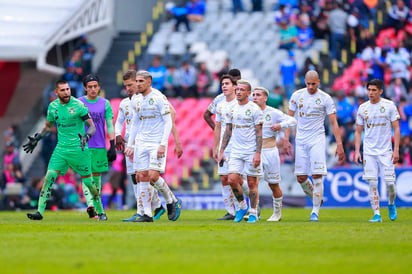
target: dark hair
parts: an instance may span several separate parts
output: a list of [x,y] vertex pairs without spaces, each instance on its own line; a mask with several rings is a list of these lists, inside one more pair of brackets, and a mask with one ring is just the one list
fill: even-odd
[[83,84],[85,88],[87,84],[87,83],[93,81],[97,81],[100,85],[100,80],[98,76],[94,74],[90,74],[86,75],[83,79]]
[[233,85],[237,85],[237,81],[232,77],[234,76],[227,74],[225,74],[221,76],[220,80],[220,84],[222,84],[222,81],[225,79],[229,79]]
[[65,80],[58,80],[57,82],[56,80],[55,87],[57,90],[58,86],[63,84],[67,84],[69,83]]
[[130,70],[126,71],[123,75],[123,80],[130,80],[128,79],[136,80],[136,72],[137,74],[136,70]]
[[380,91],[383,87],[383,81],[380,79],[373,79],[369,81],[368,80],[366,87],[367,88],[371,85],[372,85],[376,86]]
[[228,75],[232,76],[233,77],[237,77],[241,78],[241,73],[239,69],[233,68],[235,69],[232,69],[228,71]]

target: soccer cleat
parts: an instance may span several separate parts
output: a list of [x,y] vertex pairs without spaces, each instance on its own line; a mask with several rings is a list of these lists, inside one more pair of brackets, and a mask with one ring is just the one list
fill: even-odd
[[271,217],[268,219],[266,220],[272,222],[276,222],[281,220],[281,214],[280,212],[278,213],[273,213]]
[[27,213],[27,217],[32,220],[42,220],[43,218],[43,216],[38,212],[34,213]]
[[240,210],[236,211],[236,215],[234,221],[235,222],[240,222],[246,214],[248,212],[249,208],[248,206],[246,209],[238,209]]
[[95,218],[97,215],[95,209],[95,207],[93,206],[88,206],[86,212],[87,210],[87,212],[89,216],[89,218]]
[[102,213],[98,214],[98,220],[101,221],[107,221],[108,219],[106,214],[105,213]]
[[176,213],[175,218],[172,219],[172,221],[176,221],[180,216],[181,212],[182,203],[181,199],[177,198],[177,202],[175,204]]
[[368,221],[373,223],[382,222],[381,215],[377,214],[375,214],[373,218],[370,220]]
[[313,212],[310,217],[310,221],[315,222],[319,221],[318,215],[314,212]]
[[142,217],[133,221],[134,222],[153,222],[153,217],[147,216],[149,215],[143,214],[145,215],[141,216]]
[[247,223],[256,223],[258,219],[256,216],[257,215],[249,215],[249,219],[248,219]]
[[[258,206],[257,210],[257,214],[259,221],[261,219],[260,214],[261,213],[260,206]],[[248,211],[249,214],[244,216],[243,218],[246,222],[249,218],[250,214]]]
[[219,220],[234,220],[235,218],[235,216],[227,212],[223,217],[216,219]]
[[141,215],[137,213],[135,214],[131,217],[126,219],[124,219],[121,221],[128,222],[132,222],[141,217]]
[[389,215],[389,217],[391,221],[395,221],[397,218],[397,212],[395,204],[391,205],[388,205]]
[[173,220],[175,218],[176,214],[176,210],[175,203],[171,202],[173,203],[167,204],[166,205],[167,209],[168,217],[169,220]]
[[166,212],[165,208],[161,205],[160,207],[156,208],[154,212],[154,215],[153,219],[155,220],[160,219],[161,216]]

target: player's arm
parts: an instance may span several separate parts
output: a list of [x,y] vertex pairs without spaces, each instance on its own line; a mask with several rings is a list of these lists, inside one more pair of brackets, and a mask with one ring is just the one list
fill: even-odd
[[354,136],[354,140],[355,152],[354,161],[356,165],[359,165],[359,163],[362,163],[362,157],[360,153],[360,149],[361,143],[362,134],[364,127],[365,126],[357,124],[356,127]]
[[287,115],[283,113],[282,113],[279,120],[281,122],[275,124],[271,126],[271,130],[275,132],[279,131],[282,129],[288,129],[296,126],[297,122],[296,118],[295,118],[292,116]]
[[54,125],[54,123],[47,120],[46,121],[40,133],[35,133],[35,135],[33,136],[28,136],[29,141],[25,144],[23,146],[23,150],[27,153],[32,153],[34,149],[37,145],[38,141],[40,141],[47,133],[51,131]]
[[255,168],[259,166],[261,161],[262,140],[262,124],[257,124],[259,125],[255,125],[256,135],[256,152],[253,159],[253,163]]
[[169,105],[172,121],[172,132],[171,130],[175,143],[174,154],[176,154],[179,159],[182,156],[183,152],[182,146],[181,143],[177,129],[175,122],[176,116],[176,111],[175,109],[169,101]]
[[231,138],[232,132],[232,123],[226,123],[226,129],[224,134],[223,137],[221,146],[218,159],[219,164],[221,164],[222,161],[226,160],[225,158],[224,151],[226,148]]
[[106,120],[107,134],[109,138],[110,143],[110,147],[108,151],[107,152],[107,157],[109,162],[113,162],[116,158],[115,143],[115,136],[113,122],[113,112],[109,100],[106,100],[105,118]]
[[[291,155],[292,151],[292,146],[289,140],[291,131],[291,128],[286,128],[284,132],[285,133],[284,142],[284,151],[287,155]],[[288,111],[288,115],[294,118],[295,112],[295,111],[289,109]]]
[[131,121],[129,136],[128,140],[127,141],[127,146],[125,149],[125,155],[129,157],[132,160],[133,155],[134,151],[133,146],[138,130],[138,126],[139,118],[138,116],[135,108],[132,109],[133,113],[133,117]]
[[400,131],[399,120],[394,120],[396,121],[392,121],[392,125],[394,132],[394,149],[392,157],[393,163],[394,164],[396,164],[399,160],[399,153],[400,135]]
[[81,117],[81,118],[84,122],[87,125],[88,129],[85,135],[83,136],[82,137],[81,133],[78,133],[80,140],[80,145],[83,152],[86,145],[86,144],[91,137],[95,134],[96,130],[95,124],[94,123],[89,113],[87,113],[87,114]]
[[335,154],[335,156],[338,155],[338,157],[339,161],[343,161],[345,159],[345,155],[341,138],[339,127],[336,116],[336,113],[333,113],[328,115],[331,125],[332,129],[336,142],[337,146]]
[[124,150],[125,141],[122,135],[123,127],[125,119],[125,115],[122,109],[120,107],[118,113],[118,115],[115,124],[115,133],[116,149],[120,151]]
[[219,153],[218,149],[220,141],[221,129],[221,124],[220,122],[216,122],[214,131],[213,148],[212,154],[213,158],[216,162],[218,161],[218,157]]
[[168,139],[170,135],[172,128],[172,120],[171,115],[170,113],[166,113],[163,117],[164,125],[164,129],[162,137],[157,153],[157,158],[159,159],[165,157],[166,147],[168,143]]
[[203,117],[206,122],[211,128],[213,131],[215,128],[215,123],[212,117],[213,115],[213,113],[208,109],[206,109],[203,115]]

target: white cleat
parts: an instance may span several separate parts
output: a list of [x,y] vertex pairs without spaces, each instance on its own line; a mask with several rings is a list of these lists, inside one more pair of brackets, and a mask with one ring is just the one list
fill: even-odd
[[268,219],[267,220],[267,221],[274,222],[280,221],[282,216],[281,217],[281,213],[273,213],[271,217]]

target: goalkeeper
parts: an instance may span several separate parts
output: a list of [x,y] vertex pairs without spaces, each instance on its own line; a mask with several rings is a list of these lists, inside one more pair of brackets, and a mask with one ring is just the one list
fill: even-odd
[[[56,123],[58,132],[58,142],[49,162],[48,169],[45,177],[45,181],[40,194],[38,206],[38,211],[35,213],[28,213],[27,217],[32,220],[42,220],[48,198],[49,199],[53,184],[56,180],[58,175],[64,175],[70,167],[81,176],[83,182],[88,188],[92,194],[93,199],[93,203],[98,213],[98,219],[102,221],[107,220],[101,201],[98,189],[94,184],[91,175],[91,158],[87,143],[91,136],[95,133],[96,129],[87,107],[77,99],[71,96],[71,91],[67,82],[63,80],[56,81],[55,92],[58,98],[49,104],[47,112],[47,118],[44,127],[40,133],[36,133],[34,137],[28,136],[29,142],[23,145],[23,148],[26,153],[32,153],[39,140],[47,134],[52,128],[54,123]],[[85,133],[85,124],[88,125],[88,129]]]

